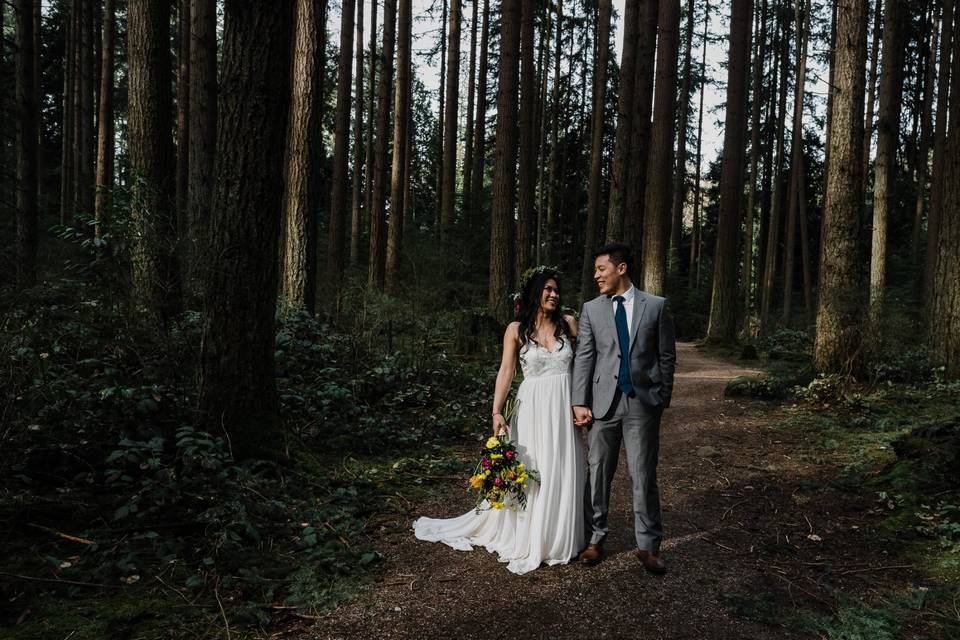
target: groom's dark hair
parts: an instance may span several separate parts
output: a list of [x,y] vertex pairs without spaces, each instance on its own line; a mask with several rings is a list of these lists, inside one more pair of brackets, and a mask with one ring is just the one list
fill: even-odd
[[601,256],[608,255],[611,261],[616,266],[620,264],[626,264],[626,275],[631,276],[633,261],[631,249],[629,245],[622,243],[611,243],[601,247],[595,251],[593,255],[594,259]]

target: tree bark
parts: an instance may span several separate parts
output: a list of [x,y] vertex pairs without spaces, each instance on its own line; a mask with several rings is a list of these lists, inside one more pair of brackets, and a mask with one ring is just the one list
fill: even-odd
[[[176,97],[176,205],[178,222],[177,226],[181,244],[189,247],[185,240],[189,226],[188,215],[189,143],[190,70],[191,66],[191,0],[178,0],[178,35]],[[189,291],[190,268],[185,268],[182,272],[186,279],[183,287],[184,291]],[[188,251],[181,250],[184,264],[189,266],[189,256]]]
[[372,230],[373,194],[373,186],[375,170],[375,153],[376,123],[377,52],[376,48],[377,36],[377,14],[378,4],[377,0],[371,0],[371,32],[369,43],[368,85],[369,89],[367,112],[367,133],[365,155],[364,195],[367,218],[367,231]]
[[701,58],[701,76],[698,115],[694,188],[694,198],[692,216],[690,259],[688,275],[688,289],[699,289],[700,279],[701,229],[700,215],[702,186],[701,181],[703,114],[706,79],[706,60],[709,30],[709,0],[707,0],[705,6],[703,39],[703,48]]
[[484,170],[485,158],[485,146],[487,95],[488,56],[489,30],[489,0],[483,0],[483,13],[480,40],[480,56],[477,89],[477,102],[474,126],[471,178],[471,190],[466,199],[470,201],[470,211],[479,214],[482,210],[482,198],[485,174]]
[[554,60],[554,75],[553,86],[551,90],[551,101],[553,112],[551,127],[551,137],[549,165],[546,187],[548,191],[545,226],[543,255],[545,263],[551,263],[554,258],[554,247],[557,230],[558,213],[557,209],[559,138],[560,104],[559,100],[560,90],[562,47],[563,0],[557,0],[556,40],[556,54]]
[[[931,303],[930,351],[932,363],[944,366],[946,376],[951,379],[960,378],[960,101],[955,98],[960,95],[960,40],[957,36],[957,26],[955,22],[952,37],[952,64],[950,84],[949,130],[944,150],[942,179],[941,210],[938,223]],[[945,56],[941,59],[944,65],[949,58]],[[945,4],[945,13],[950,4]]]
[[931,9],[931,33],[926,41],[927,57],[928,57],[923,86],[923,97],[920,107],[922,111],[920,129],[920,138],[918,152],[916,191],[914,213],[914,221],[911,236],[911,254],[915,264],[919,264],[920,256],[920,240],[926,202],[927,181],[929,158],[929,144],[932,137],[931,130],[933,91],[933,87],[935,83],[936,65],[939,31],[935,23],[936,7]]
[[504,0],[501,4],[501,44],[498,79],[496,137],[490,252],[490,267],[488,305],[490,314],[498,320],[505,323],[509,320],[512,310],[508,296],[514,279],[513,270],[513,223],[516,181],[517,139],[517,101],[518,91],[521,0]]
[[441,243],[445,245],[449,240],[454,221],[457,165],[456,160],[459,102],[460,60],[460,32],[461,10],[460,0],[450,0],[447,55],[443,149],[443,158],[441,164]]
[[[645,223],[645,200],[648,177],[648,162],[651,134],[651,110],[653,97],[654,65],[657,44],[658,0],[641,0],[639,19],[639,41],[636,64],[636,78],[634,86],[634,105],[630,149],[630,168],[628,174],[627,199],[623,225],[627,243],[636,248],[641,246]],[[639,277],[640,265],[638,261],[637,269]]]
[[943,198],[943,178],[944,160],[947,154],[947,146],[948,99],[951,79],[951,50],[954,40],[955,4],[954,0],[944,0],[939,57],[937,101],[936,115],[934,127],[934,146],[931,181],[930,198],[927,226],[926,250],[923,274],[922,299],[925,315],[929,315],[933,291],[936,257],[938,250],[939,229]]
[[472,188],[474,141],[474,117],[476,82],[476,64],[478,25],[480,0],[473,0],[472,7],[470,46],[468,76],[466,128],[466,138],[464,147],[462,212],[463,222],[469,227],[472,223]]
[[744,232],[743,263],[742,267],[744,332],[749,336],[752,317],[751,313],[753,297],[752,293],[754,262],[754,223],[756,204],[756,195],[759,176],[760,140],[763,72],[765,64],[766,50],[766,38],[767,0],[763,0],[760,10],[760,19],[756,34],[755,49],[756,53],[752,63],[752,89],[751,116],[750,165],[747,187],[748,191]]
[[639,20],[641,0],[626,0],[624,11],[624,25],[617,110],[617,119],[611,176],[611,183],[608,207],[606,238],[607,242],[622,242],[624,231],[625,205],[629,171],[629,158],[632,135],[638,44]]
[[821,242],[816,333],[814,352],[814,365],[819,372],[854,373],[860,369],[862,333],[862,303],[860,291],[859,254],[860,215],[863,190],[861,170],[863,136],[864,72],[866,61],[867,0],[837,0],[837,34],[834,61],[835,94],[829,140],[830,158]]
[[348,169],[353,40],[355,0],[342,0],[337,94],[334,127],[334,158],[332,171],[327,254],[327,278],[333,289],[338,308],[345,263],[344,249],[347,196],[350,190],[350,180]]
[[103,11],[102,42],[101,49],[102,54],[99,98],[98,123],[95,208],[96,234],[100,238],[103,223],[110,203],[110,193],[113,187],[114,141],[113,112],[114,64],[115,0],[105,0]]
[[210,433],[223,433],[235,457],[275,457],[281,453],[284,435],[279,424],[274,360],[279,241],[282,212],[284,139],[289,108],[293,1],[264,3],[247,0],[226,0],[224,7],[224,29],[214,191],[208,273],[209,282],[205,287],[205,316],[200,358],[199,424]]
[[594,266],[593,254],[597,244],[600,222],[602,174],[603,155],[604,109],[606,97],[607,73],[612,5],[611,0],[598,0],[598,17],[595,54],[592,111],[590,167],[588,190],[588,206],[585,232],[582,276],[580,292],[582,300],[586,300],[595,287],[593,280]]
[[72,221],[75,209],[74,190],[74,130],[76,126],[74,107],[74,57],[75,51],[77,5],[72,3],[68,14],[68,24],[64,26],[65,40],[64,63],[63,74],[64,78],[63,101],[63,119],[61,136],[60,217],[61,224],[67,224]]
[[877,154],[875,162],[874,200],[870,270],[870,300],[869,305],[871,322],[876,324],[882,310],[886,285],[886,269],[887,235],[896,161],[896,152],[899,142],[899,127],[903,87],[902,80],[903,50],[901,33],[906,14],[900,0],[885,0],[882,48],[882,69],[879,94],[879,114],[877,126]]
[[94,79],[94,0],[80,0],[82,13],[81,22],[80,83],[80,103],[79,114],[80,126],[78,176],[78,204],[84,213],[90,214],[94,212],[95,124]]
[[321,50],[325,43],[325,0],[294,0],[294,36],[292,54],[292,80],[289,115],[287,119],[283,198],[282,203],[282,302],[290,309],[302,310],[311,314],[315,312],[317,221],[319,165],[322,157],[322,133]]
[[391,107],[390,93],[393,77],[393,62],[396,33],[396,0],[385,0],[384,4],[382,57],[378,91],[378,104],[374,182],[371,206],[371,222],[368,279],[372,288],[383,289],[385,274],[387,230],[386,223],[385,199],[387,172],[390,162],[388,143]]
[[[809,24],[811,8],[808,2],[801,12],[800,0],[795,0],[795,23],[800,30],[797,35],[798,41],[796,64],[797,74],[794,102],[792,151],[790,181],[788,192],[788,213],[785,231],[785,244],[783,310],[782,318],[785,325],[789,325],[791,319],[797,225],[799,210],[803,205],[800,194],[804,191],[805,172],[803,148],[803,109],[810,24]],[[803,14],[803,25],[801,29],[801,14]]]
[[16,281],[19,286],[30,286],[36,283],[38,231],[37,160],[38,122],[39,106],[36,102],[37,96],[34,69],[36,52],[34,39],[33,0],[16,0],[14,5],[16,49],[15,58],[16,112],[17,123],[16,136]]
[[[393,139],[394,159],[392,166],[389,229],[387,250],[386,289],[388,293],[396,294],[398,290],[402,235],[404,223],[404,188],[407,159],[406,147],[410,114],[410,74],[412,39],[412,11],[411,0],[400,0],[399,7],[397,44],[397,76],[395,85]],[[457,14],[457,44],[459,40],[459,0],[451,0],[454,8],[451,12],[451,36],[454,32],[453,15]],[[451,169],[449,176],[451,191],[456,173]],[[452,144],[456,142],[456,128],[448,139]],[[449,120],[456,126],[457,119],[455,110]],[[457,104],[455,90],[451,102]],[[450,74],[459,80],[459,72]],[[455,49],[452,37],[450,50]],[[459,56],[458,43],[456,47]]]
[[435,232],[438,238],[442,233],[442,209],[444,145],[445,129],[445,108],[447,68],[447,50],[448,0],[441,0],[442,4],[440,44],[440,60],[441,64],[438,91],[439,96],[438,121],[438,136],[436,153],[437,161],[435,196]]
[[165,328],[181,306],[177,258],[177,238],[175,196],[176,183],[172,134],[172,85],[170,39],[170,3],[160,0],[130,0],[128,11],[129,81],[129,148],[133,185],[131,216],[135,237],[132,257],[133,269],[133,298],[136,309],[149,314]]
[[216,0],[191,0],[190,59],[189,124],[189,171],[187,179],[188,203],[187,229],[180,231],[186,236],[189,276],[189,297],[200,302],[203,298],[202,287],[205,280],[202,270],[207,260],[205,253],[208,247],[208,228],[211,215],[214,175],[214,158],[217,136],[217,21]]
[[531,266],[531,250],[534,240],[534,232],[536,176],[536,135],[535,112],[537,87],[534,60],[535,23],[534,14],[537,3],[528,0],[522,3],[521,17],[520,58],[520,102],[518,118],[519,134],[519,180],[517,217],[516,264],[515,273],[519,275]]
[[362,192],[365,170],[369,172],[369,167],[364,167],[364,41],[363,37],[365,0],[357,0],[356,5],[357,12],[356,25],[356,46],[355,57],[356,71],[354,117],[354,151],[353,160],[350,255],[349,260],[351,266],[359,263],[360,240],[363,214],[362,207]]
[[776,142],[775,160],[773,170],[773,188],[770,217],[768,225],[761,297],[761,334],[767,334],[770,329],[770,311],[772,304],[782,213],[782,200],[785,126],[788,79],[787,67],[788,63],[789,37],[787,18],[783,16],[782,22],[779,58],[780,64],[780,78],[776,126],[775,130]]
[[687,21],[685,35],[685,46],[683,62],[683,71],[678,109],[679,109],[677,141],[677,155],[675,173],[673,181],[673,191],[670,238],[670,271],[678,271],[681,263],[682,216],[686,198],[687,134],[691,85],[691,57],[694,28],[694,0],[688,0]]
[[659,9],[655,97],[652,132],[650,145],[644,209],[643,256],[643,289],[655,295],[663,295],[665,291],[667,244],[668,240],[671,191],[670,173],[673,166],[674,111],[677,75],[676,65],[678,50],[679,0],[661,0]]
[[738,261],[739,255],[738,246],[745,152],[745,135],[747,119],[747,86],[750,64],[753,0],[732,0],[726,109],[724,131],[723,161],[721,171],[719,213],[717,223],[713,286],[707,340],[732,344],[736,337]]
[[870,65],[868,73],[868,80],[865,129],[863,152],[863,165],[862,174],[864,182],[865,193],[869,176],[871,141],[873,136],[874,118],[874,109],[876,101],[876,90],[879,47],[883,12],[882,8],[883,0],[875,0],[875,9],[873,26],[872,41],[870,52]]

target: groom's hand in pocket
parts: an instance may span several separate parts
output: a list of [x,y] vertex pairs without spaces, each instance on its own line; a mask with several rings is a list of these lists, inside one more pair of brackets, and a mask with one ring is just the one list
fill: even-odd
[[578,405],[573,407],[574,422],[575,426],[583,427],[592,422],[594,418],[591,409],[588,407]]

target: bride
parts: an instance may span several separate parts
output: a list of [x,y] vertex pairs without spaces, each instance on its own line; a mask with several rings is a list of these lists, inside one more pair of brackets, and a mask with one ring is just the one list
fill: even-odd
[[[495,384],[492,419],[494,436],[502,432],[511,436],[526,467],[540,472],[540,483],[530,481],[527,486],[527,507],[521,511],[489,509],[478,513],[473,509],[458,517],[447,519],[418,518],[413,524],[415,535],[420,540],[444,543],[458,550],[471,550],[473,546],[481,546],[497,554],[511,572],[521,574],[534,570],[543,563],[550,565],[565,563],[577,556],[585,541],[582,501],[585,478],[583,446],[572,422],[570,373],[574,355],[577,326],[574,317],[561,314],[559,277],[554,271],[540,267],[527,281],[523,288],[516,320],[505,331],[502,360]],[[524,378],[517,393],[517,408],[512,426],[508,427],[502,412],[519,362]]]

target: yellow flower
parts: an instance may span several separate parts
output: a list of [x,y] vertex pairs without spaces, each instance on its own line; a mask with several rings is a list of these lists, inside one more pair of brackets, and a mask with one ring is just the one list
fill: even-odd
[[495,436],[491,436],[486,443],[486,448],[493,449],[499,446],[500,444],[499,438]]
[[483,476],[484,478],[489,477],[489,476],[491,472],[489,469],[483,472]]
[[470,486],[474,489],[479,489],[483,484],[485,476],[481,475],[474,475],[469,479]]
[[524,472],[525,468],[525,466],[523,463],[519,463],[516,468],[517,472],[520,473]]
[[504,457],[500,454],[492,454],[491,453],[490,458],[494,460],[503,458]]
[[524,473],[519,476],[518,476],[516,481],[520,484],[522,484],[526,482],[528,478],[528,474]]
[[494,509],[499,510],[503,509],[504,505],[502,502],[493,502],[491,505]]

